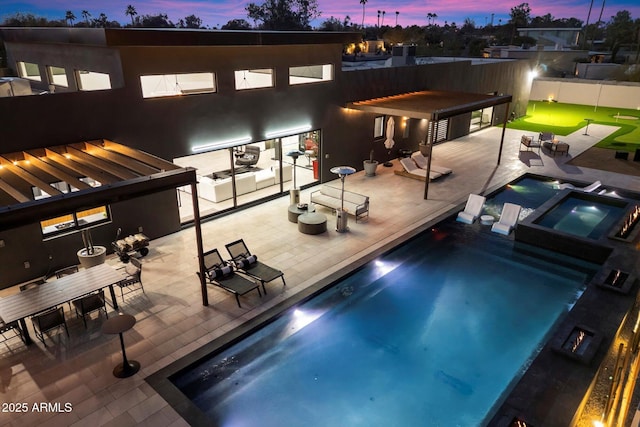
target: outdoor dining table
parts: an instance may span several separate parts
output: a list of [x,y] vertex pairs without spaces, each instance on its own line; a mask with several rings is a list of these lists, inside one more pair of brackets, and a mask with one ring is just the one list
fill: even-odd
[[6,324],[18,320],[23,333],[24,344],[31,344],[32,341],[28,331],[25,319],[35,314],[57,306],[104,288],[109,287],[113,308],[118,308],[113,285],[125,278],[125,274],[107,264],[101,264],[55,280],[16,294],[0,298],[0,316]]

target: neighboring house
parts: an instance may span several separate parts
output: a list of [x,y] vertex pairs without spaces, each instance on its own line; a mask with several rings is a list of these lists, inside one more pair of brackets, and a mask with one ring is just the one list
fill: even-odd
[[569,47],[574,47],[578,46],[582,32],[581,28],[518,28],[517,30],[520,37],[529,37],[535,39],[537,45],[549,46],[558,49]]
[[[412,60],[411,49],[403,49],[401,66],[392,66],[391,61],[364,69],[342,66],[343,47],[360,41],[358,33],[342,33],[183,30],[169,29],[1,28],[0,35],[6,46],[9,67],[30,83],[34,92],[46,95],[0,98],[2,153],[14,153],[89,140],[108,139],[180,164],[197,168],[198,175],[211,177],[222,169],[232,168],[230,150],[238,156],[245,145],[256,145],[262,150],[256,182],[237,182],[236,192],[221,187],[209,192],[208,210],[202,214],[223,212],[284,194],[291,188],[291,178],[283,162],[292,160],[285,156],[291,149],[303,149],[307,138],[317,143],[317,151],[297,162],[298,178],[308,176],[301,184],[308,186],[336,178],[330,171],[333,166],[345,164],[361,169],[373,146],[376,159],[382,162],[398,156],[399,149],[414,149],[434,131],[435,141],[446,141],[505,120],[512,105],[527,105],[530,88],[530,61],[501,60],[484,62],[461,58],[429,62]],[[356,111],[346,105],[424,90],[496,96],[475,111],[462,110],[431,128],[425,115],[416,114],[410,119],[378,107]],[[394,151],[385,149],[381,124],[393,115],[397,124]],[[46,250],[31,258],[31,273],[47,270]],[[145,229],[153,230],[152,238],[175,231],[175,226],[145,224]],[[21,254],[0,253],[0,264],[22,264]],[[114,217],[112,222],[95,231],[105,236],[115,235],[119,219]],[[190,197],[180,190],[176,206]],[[0,209],[12,203],[0,196]],[[499,97],[505,94],[513,97],[511,104]],[[31,253],[40,253],[38,247],[29,249]],[[40,232],[36,223],[34,236]],[[8,232],[0,231],[0,239]]]

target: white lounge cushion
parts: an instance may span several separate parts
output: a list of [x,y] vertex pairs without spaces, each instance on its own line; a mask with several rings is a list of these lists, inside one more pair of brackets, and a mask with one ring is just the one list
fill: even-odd
[[[419,151],[413,153],[411,157],[415,162],[418,167],[422,169],[427,169],[427,162],[428,162],[427,158],[422,155]],[[430,170],[444,175],[452,173],[452,169],[447,167],[432,163],[430,169]]]
[[511,232],[512,229],[517,223],[521,209],[521,206],[516,204],[510,203],[504,203],[502,211],[500,218],[498,222],[492,225],[492,231],[502,234],[507,235]]
[[484,203],[486,199],[484,196],[477,195],[472,193],[469,196],[463,211],[459,212],[456,220],[460,222],[470,224],[474,222],[477,217],[479,217],[482,211]]

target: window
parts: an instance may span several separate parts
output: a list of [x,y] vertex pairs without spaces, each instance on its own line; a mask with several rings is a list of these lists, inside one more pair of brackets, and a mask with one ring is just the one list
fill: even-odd
[[273,78],[273,69],[254,69],[250,70],[243,70],[235,71],[235,84],[236,90],[240,90],[270,87],[274,87]]
[[48,66],[48,70],[50,78],[50,82],[58,86],[68,87],[68,83],[65,69],[60,67],[52,66]]
[[31,80],[42,81],[38,65],[33,63],[23,62],[18,62],[18,70],[20,77]]
[[76,212],[49,219],[41,222],[41,229],[44,237],[51,237],[62,234],[67,234],[68,232],[86,228],[111,221],[109,206],[102,206],[94,208]]
[[104,90],[111,89],[111,85],[110,78],[109,74],[89,71],[83,70],[78,70],[77,73],[78,77],[79,89],[83,91]]
[[292,85],[304,84],[327,81],[333,80],[333,64],[327,64],[323,65],[316,65],[297,67],[289,67],[289,84]]
[[185,73],[181,74],[149,75],[140,76],[143,98],[174,96],[190,94],[211,93],[216,91],[214,77],[214,73]]
[[383,137],[384,133],[384,116],[379,116],[374,119],[374,138],[379,138]]

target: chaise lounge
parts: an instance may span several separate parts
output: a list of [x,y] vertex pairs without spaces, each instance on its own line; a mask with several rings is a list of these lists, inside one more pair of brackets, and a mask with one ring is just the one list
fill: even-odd
[[[421,152],[417,151],[412,154],[411,157],[419,168],[427,170],[428,159],[424,156],[423,156]],[[429,170],[443,175],[447,175],[452,173],[452,169],[447,167],[432,163]]]
[[[427,171],[418,167],[414,160],[410,158],[402,158],[399,160],[404,169],[403,171],[394,171],[395,174],[407,177],[424,181],[426,180],[426,175]],[[442,174],[434,170],[430,170],[429,177],[431,181],[436,179],[442,176]]]
[[474,194],[470,194],[468,198],[467,202],[463,211],[459,212],[457,216],[456,221],[461,222],[468,224],[472,224],[480,215],[482,211],[486,197]]
[[[259,295],[262,296],[259,288],[260,284],[248,278],[235,273],[232,266],[227,262],[222,259],[217,249],[213,249],[203,254],[206,273],[205,279],[211,284],[227,291],[235,295],[236,300],[238,307],[241,307],[239,296],[243,295],[255,289],[257,290]],[[200,278],[200,271],[196,273]]]
[[237,269],[241,270],[244,273],[260,281],[264,292],[266,295],[265,283],[272,281],[278,278],[282,278],[283,284],[286,286],[283,272],[257,260],[257,255],[252,255],[242,238],[238,240],[225,245]]
[[501,215],[499,221],[493,224],[491,231],[501,234],[505,235],[509,235],[511,231],[517,223],[521,209],[520,205],[509,203],[504,203]]
[[570,183],[565,183],[559,184],[554,186],[554,189],[560,189],[558,190],[568,189],[580,191],[587,193],[591,193],[597,189],[602,185],[601,181],[598,180],[587,186],[583,187],[577,187]]

